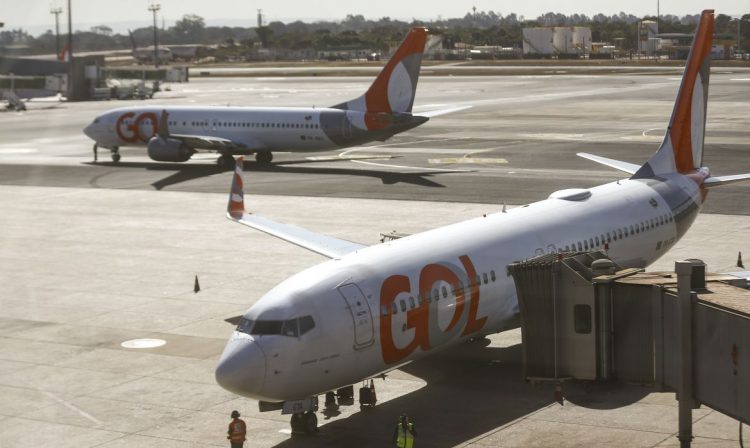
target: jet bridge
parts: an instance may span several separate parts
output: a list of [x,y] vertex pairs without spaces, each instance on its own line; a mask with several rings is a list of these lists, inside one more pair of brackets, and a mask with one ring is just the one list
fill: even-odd
[[549,254],[509,265],[508,272],[513,276],[518,293],[523,341],[523,375],[527,381],[616,380],[653,386],[658,390],[675,390],[680,398],[680,439],[684,447],[691,439],[691,410],[703,404],[750,425],[750,292],[747,279],[727,275],[705,273],[705,264],[698,260],[676,262],[676,272],[645,272],[639,269],[623,269],[608,259],[603,252],[568,254]]

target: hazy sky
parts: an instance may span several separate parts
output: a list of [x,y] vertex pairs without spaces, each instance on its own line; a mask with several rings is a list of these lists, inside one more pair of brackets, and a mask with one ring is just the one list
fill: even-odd
[[[341,20],[348,14],[362,14],[367,18],[375,19],[386,16],[395,19],[428,19],[462,17],[474,6],[480,11],[494,11],[506,15],[513,12],[531,19],[545,12],[582,13],[590,16],[599,12],[610,15],[622,11],[638,16],[656,13],[657,1],[633,0],[616,2],[596,0],[582,0],[565,2],[549,0],[510,1],[470,0],[371,0],[367,1],[311,0],[240,1],[236,0],[161,0],[160,25],[162,14],[168,26],[185,14],[193,13],[204,17],[209,24],[214,25],[224,22],[233,25],[255,26],[257,9],[262,9],[267,22],[278,20],[285,22],[296,20],[311,21],[326,19]],[[87,29],[96,24],[106,24],[118,31],[128,27],[150,25],[152,17],[147,9],[149,0],[72,0],[74,29]],[[68,0],[0,0],[0,22],[5,22],[5,28],[28,28],[35,34],[53,27],[54,19],[49,12],[50,6],[56,4],[65,8]],[[750,13],[750,0],[660,0],[660,10],[662,14],[672,14],[680,16],[699,13],[703,8],[714,8],[717,12],[733,16]]]

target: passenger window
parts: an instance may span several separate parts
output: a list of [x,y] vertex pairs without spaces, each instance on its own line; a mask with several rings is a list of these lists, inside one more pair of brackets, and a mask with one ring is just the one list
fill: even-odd
[[402,299],[400,301],[400,307],[402,312],[405,312],[407,308],[406,306],[406,302]]
[[[494,270],[491,270],[490,273],[491,281],[494,282],[496,281],[496,275]],[[567,251],[567,247],[566,245],[566,249]]]
[[583,247],[581,242],[579,242],[581,241],[577,242],[578,252],[583,251]]
[[607,232],[607,236],[606,241],[607,242],[613,241],[612,240],[610,233],[611,232]]
[[392,314],[395,315],[398,313],[398,309],[397,304],[398,303],[394,302],[392,304]]
[[623,234],[622,229],[618,229],[618,233],[619,239],[622,239],[623,238]]
[[588,250],[588,242],[584,240],[584,249],[587,250]]
[[409,299],[409,305],[411,309],[414,309],[416,305],[415,306],[415,302],[414,297],[410,296]]
[[590,248],[593,250],[595,246],[594,247],[594,242],[593,238],[590,238],[589,241]]
[[488,282],[488,278],[487,273],[483,273],[482,275],[484,283],[485,284],[489,283]]
[[433,299],[435,302],[439,301],[439,293],[438,289],[434,289],[436,290],[433,290]]
[[447,298],[448,294],[447,292],[447,288],[444,286],[442,286],[442,292],[443,298]]
[[595,247],[600,245],[599,237],[597,236],[596,235],[595,240],[596,246],[593,247]]

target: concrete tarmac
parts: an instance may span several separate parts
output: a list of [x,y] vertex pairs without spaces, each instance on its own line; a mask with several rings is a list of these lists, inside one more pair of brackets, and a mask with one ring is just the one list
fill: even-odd
[[[275,284],[298,271],[323,260],[319,256],[224,219],[225,194],[106,189],[5,186],[0,191],[0,206],[3,210],[0,265],[0,446],[107,447],[169,447],[226,446],[225,429],[231,410],[240,410],[249,425],[249,447],[387,447],[398,414],[407,412],[417,420],[420,446],[572,447],[577,446],[642,447],[677,445],[677,404],[672,393],[655,393],[644,386],[575,384],[566,386],[567,404],[554,404],[550,385],[532,386],[521,381],[520,332],[512,331],[492,336],[488,347],[468,344],[412,364],[376,382],[379,404],[372,410],[344,407],[338,415],[320,413],[321,431],[316,437],[290,438],[288,418],[276,412],[259,414],[256,403],[220,389],[212,374],[225,342],[233,328],[223,320],[242,313]],[[256,213],[369,245],[378,243],[379,233],[394,230],[412,233],[499,210],[498,205],[282,196],[250,196],[245,197]],[[671,269],[676,258],[702,257],[712,270],[731,270],[739,249],[750,255],[749,218],[704,213],[687,236],[656,264],[656,269]],[[737,446],[737,423],[704,406],[694,413],[697,446]],[[145,339],[166,341],[157,348],[124,348],[124,342]],[[194,276],[198,275],[201,291],[193,293]],[[220,175],[227,186],[230,174]]]
[[[550,75],[546,66],[532,76],[425,77],[420,80],[414,112],[467,104],[471,109],[434,118],[424,125],[379,144],[313,154],[276,153],[274,165],[265,167],[247,162],[249,185],[259,194],[523,204],[546,198],[549,193],[563,188],[588,187],[615,180],[627,175],[576,156],[576,152],[587,152],[641,164],[657,149],[666,128],[680,76],[652,73],[648,70],[634,74],[572,75],[565,73]],[[225,189],[213,154],[199,154],[186,164],[153,162],[145,154],[145,148],[123,148],[123,161],[117,166],[109,161],[108,150],[99,150],[100,164],[92,165],[92,142],[80,130],[104,110],[127,105],[190,105],[327,106],[358,96],[368,88],[369,77],[310,78],[268,78],[198,78],[187,84],[171,84],[171,91],[159,93],[154,100],[80,103],[31,103],[29,112],[0,114],[0,184],[171,190],[221,193]],[[709,98],[705,162],[717,175],[750,172],[748,149],[750,69],[723,68],[713,70]],[[736,184],[712,191],[706,212],[750,215],[750,184]],[[338,156],[377,155],[383,160],[346,160]]]
[[[417,420],[420,447],[606,446],[621,447],[677,446],[677,404],[673,395],[634,385],[566,385],[566,405],[555,404],[551,387],[521,382],[520,332],[513,331],[491,336],[489,346],[465,345],[410,365],[376,381],[379,405],[370,410],[344,406],[338,415],[320,413],[320,433],[314,437],[291,438],[287,416],[257,412],[257,403],[222,390],[212,378],[216,362],[233,327],[223,320],[241,314],[274,285],[298,271],[322,261],[322,257],[223,219],[230,175],[213,165],[213,156],[200,156],[183,165],[151,162],[140,149],[125,149],[123,163],[91,163],[91,143],[79,130],[104,109],[153,102],[31,103],[27,113],[0,113],[0,420],[0,446],[119,447],[223,447],[230,410],[239,409],[248,423],[251,447],[387,447],[398,415],[405,411]],[[420,80],[417,104],[419,111],[465,103],[473,109],[441,117],[384,144],[355,149],[347,154],[378,154],[383,160],[341,160],[341,151],[313,154],[277,154],[273,168],[247,162],[246,203],[262,215],[354,241],[375,245],[381,231],[417,232],[499,210],[504,202],[511,205],[542,199],[556,189],[595,185],[625,176],[574,156],[578,150],[639,163],[659,145],[678,83],[672,74],[618,74],[427,78]],[[207,79],[174,86],[157,99],[167,104],[328,105],[359,95],[369,82],[363,78]],[[711,190],[706,208],[685,238],[651,268],[668,271],[679,258],[702,258],[711,271],[733,271],[738,250],[750,255],[748,185]],[[750,71],[723,69],[712,74],[705,162],[718,174],[750,172],[747,150]],[[704,407],[693,412],[697,446],[728,447],[738,444],[738,423]],[[150,340],[165,342],[156,348],[133,348]],[[202,291],[193,293],[194,276],[198,276]]]

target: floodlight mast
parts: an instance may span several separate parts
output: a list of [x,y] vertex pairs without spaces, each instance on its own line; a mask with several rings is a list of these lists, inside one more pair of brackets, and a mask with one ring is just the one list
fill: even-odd
[[153,29],[154,51],[154,60],[155,68],[158,68],[159,64],[158,49],[157,22],[156,16],[160,8],[160,4],[151,3],[147,9],[153,13]]

